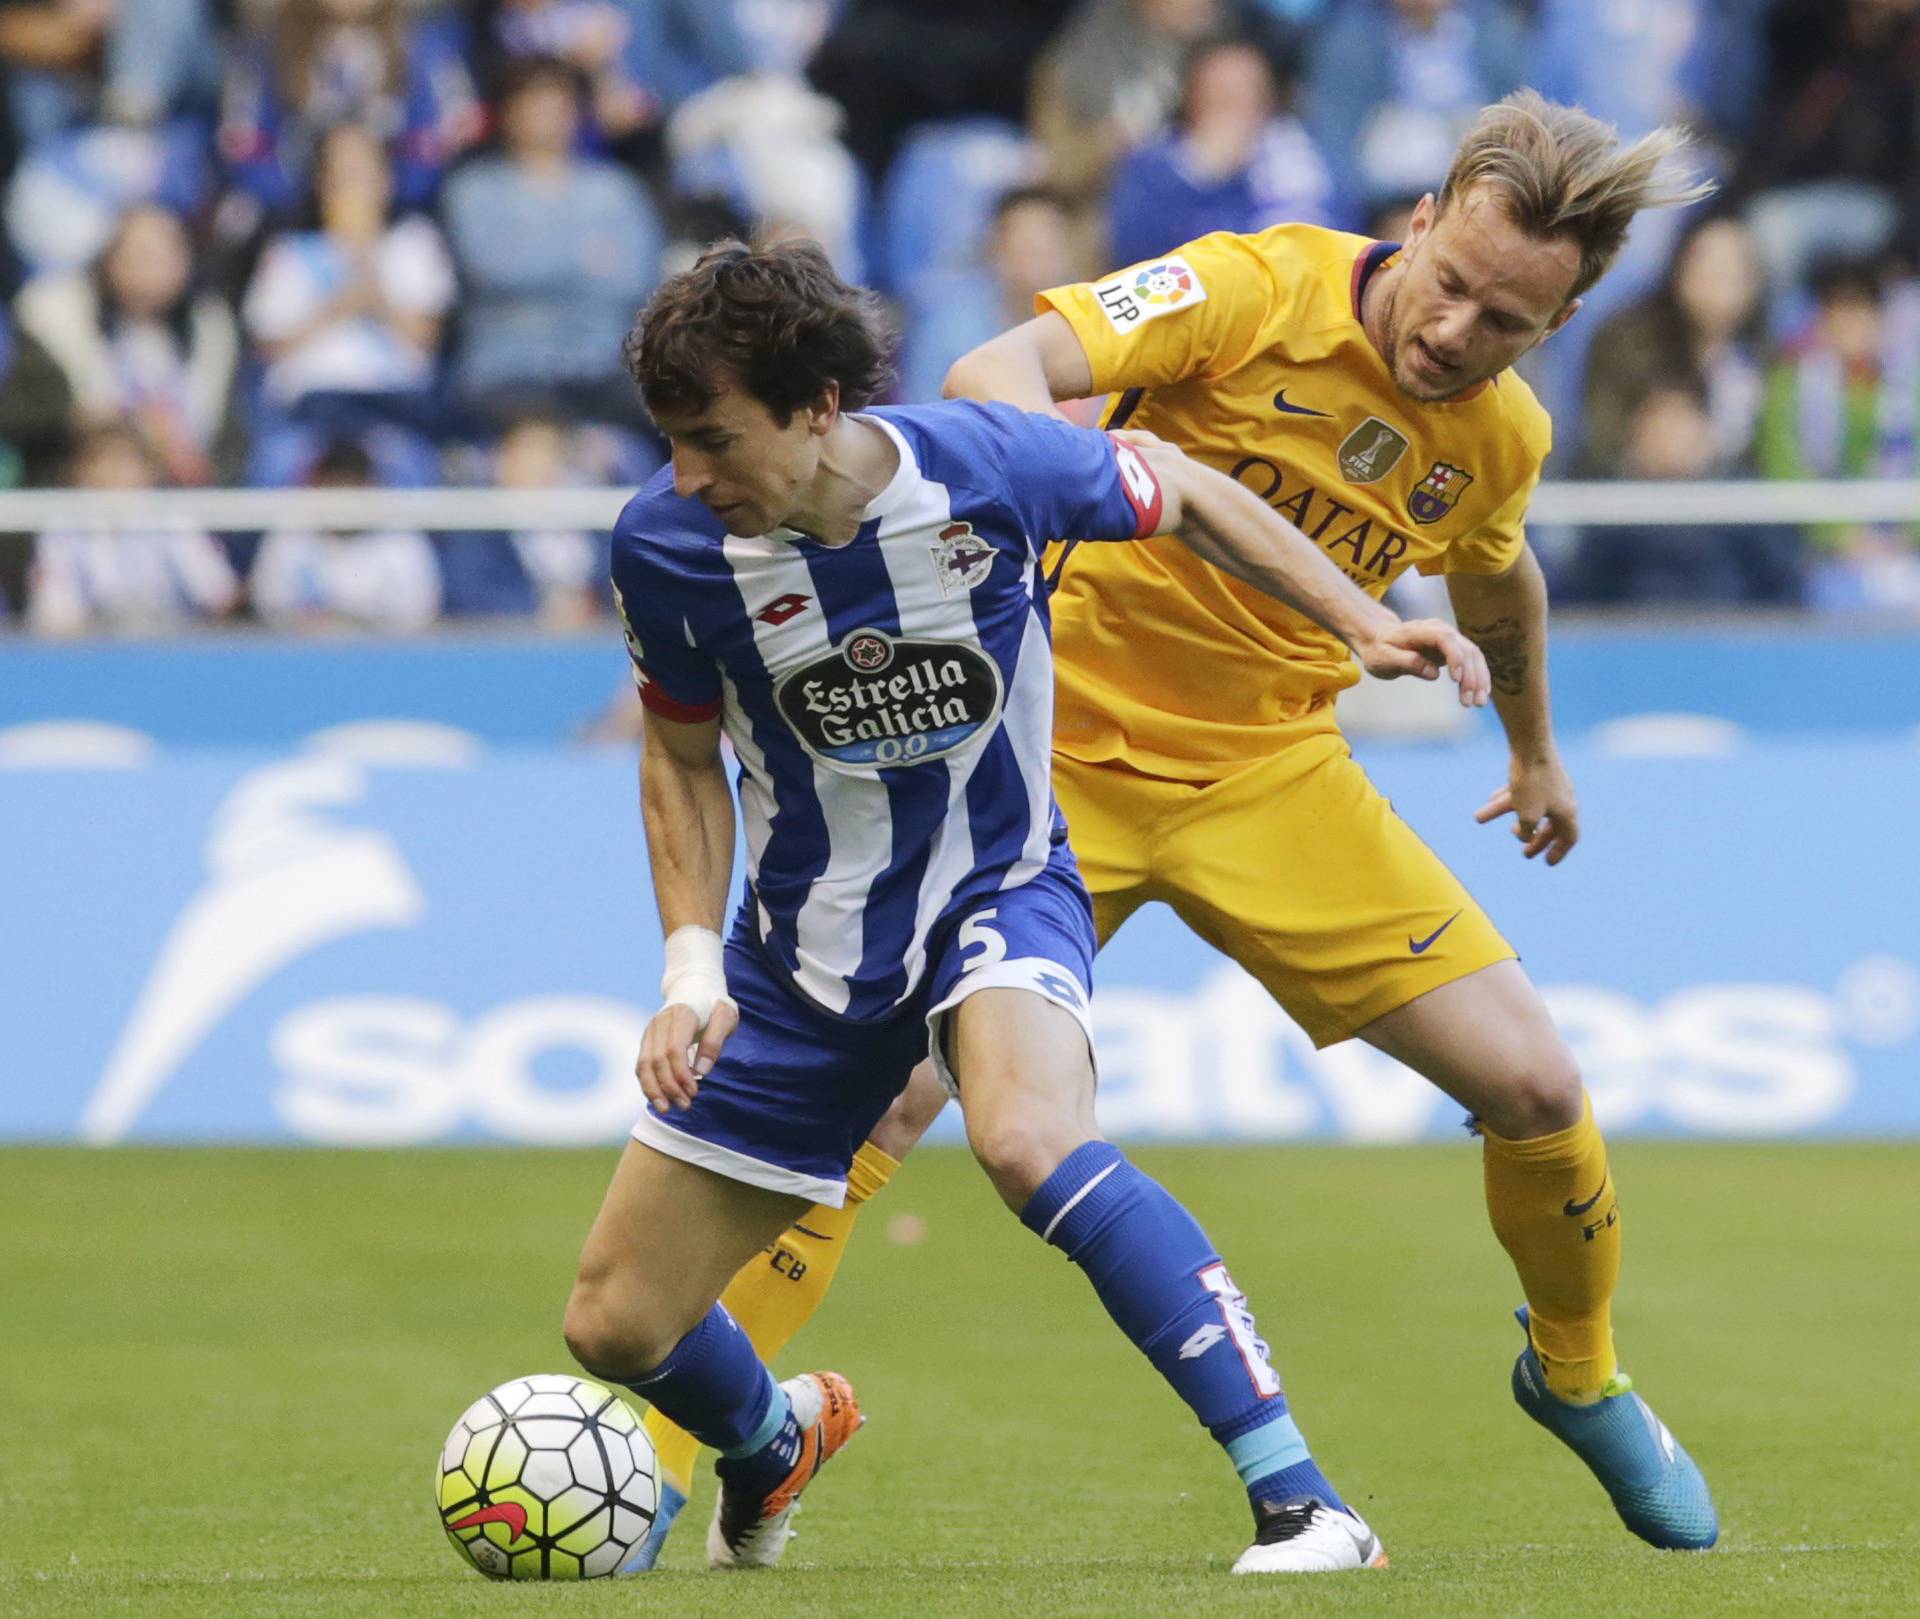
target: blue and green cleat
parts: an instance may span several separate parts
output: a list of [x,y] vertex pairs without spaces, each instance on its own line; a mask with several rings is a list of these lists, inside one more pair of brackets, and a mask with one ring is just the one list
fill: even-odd
[[634,1548],[617,1572],[623,1575],[652,1571],[655,1567],[673,1523],[687,1502],[687,1496],[662,1477],[660,1484],[660,1495],[655,1516],[647,1536]]
[[[1701,1470],[1632,1387],[1630,1378],[1617,1373],[1596,1404],[1575,1405],[1562,1401],[1549,1390],[1529,1333],[1528,1344],[1515,1363],[1512,1379],[1513,1394],[1521,1409],[1572,1449],[1600,1480],[1627,1529],[1657,1548],[1701,1551],[1716,1544],[1719,1519]],[[1524,1331],[1529,1329],[1528,1312],[1524,1306],[1515,1313]]]

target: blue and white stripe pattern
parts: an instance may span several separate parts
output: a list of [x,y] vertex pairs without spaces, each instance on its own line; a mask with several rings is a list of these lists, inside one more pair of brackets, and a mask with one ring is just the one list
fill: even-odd
[[1124,539],[1154,532],[1162,502],[1144,462],[1106,435],[1003,406],[959,402],[870,413],[896,443],[901,463],[851,543],[833,548],[790,529],[755,538],[732,537],[701,503],[676,496],[665,469],[625,508],[615,533],[613,570],[644,700],[669,719],[719,718],[737,756],[756,932],[771,959],[822,1009],[854,1020],[884,1017],[915,991],[925,971],[928,940],[960,905],[1031,880],[1046,864],[1060,822],[1049,787],[1053,682],[1040,553],[1055,538]]

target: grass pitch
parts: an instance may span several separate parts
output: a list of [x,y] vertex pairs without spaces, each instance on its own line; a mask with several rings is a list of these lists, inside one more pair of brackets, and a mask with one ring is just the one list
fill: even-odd
[[1920,1407],[1911,1390],[1920,1325],[1920,1147],[1621,1145],[1615,1156],[1629,1238],[1618,1328],[1625,1364],[1710,1475],[1724,1515],[1722,1547],[1708,1555],[1657,1554],[1628,1537],[1584,1469],[1513,1408],[1505,1383],[1520,1338],[1507,1313],[1518,1293],[1481,1213],[1476,1153],[1467,1144],[1421,1149],[1162,1149],[1136,1154],[1205,1220],[1259,1312],[1305,1433],[1389,1546],[1391,1571],[1285,1582],[1229,1579],[1247,1524],[1232,1471],[1106,1319],[1080,1276],[1003,1213],[971,1162],[953,1151],[924,1152],[868,1212],[830,1303],[777,1369],[832,1365],[853,1377],[873,1421],[814,1487],[785,1567],[770,1575],[718,1577],[699,1569],[706,1499],[689,1509],[659,1574],[579,1586],[494,1586],[461,1567],[439,1531],[430,1486],[439,1441],[471,1398],[512,1374],[569,1368],[557,1325],[578,1245],[602,1190],[612,1155],[499,1151],[401,1153],[17,1150],[0,1153],[0,1359],[10,1400],[0,1431],[0,1615],[148,1619],[189,1616],[667,1615],[976,1616],[1315,1614],[1622,1616],[1912,1614],[1920,1569]]

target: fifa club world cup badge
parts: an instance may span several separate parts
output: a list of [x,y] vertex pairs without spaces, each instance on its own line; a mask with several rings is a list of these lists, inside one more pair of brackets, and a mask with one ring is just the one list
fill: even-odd
[[1347,436],[1338,452],[1338,460],[1343,476],[1349,483],[1362,484],[1376,482],[1394,469],[1409,448],[1408,440],[1397,430],[1377,417],[1370,416]]
[[1473,479],[1473,475],[1448,463],[1437,460],[1412,493],[1409,500],[1409,511],[1415,522],[1424,525],[1435,523],[1450,514]]
[[941,530],[937,539],[930,547],[934,567],[944,596],[950,596],[957,591],[971,590],[986,579],[991,570],[996,554],[990,544],[976,536],[969,522],[956,522]]

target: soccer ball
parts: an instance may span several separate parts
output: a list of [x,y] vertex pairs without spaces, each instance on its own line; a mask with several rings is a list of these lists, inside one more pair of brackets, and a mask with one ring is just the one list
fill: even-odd
[[650,1529],[659,1501],[655,1449],[630,1406],[604,1386],[571,1375],[549,1374],[514,1378],[476,1401],[456,1423],[441,1452],[436,1475],[437,1500],[445,1532],[464,1561],[494,1579],[569,1580],[613,1575]]

